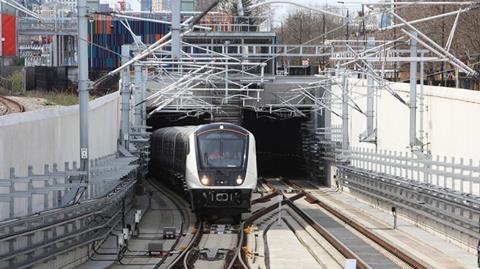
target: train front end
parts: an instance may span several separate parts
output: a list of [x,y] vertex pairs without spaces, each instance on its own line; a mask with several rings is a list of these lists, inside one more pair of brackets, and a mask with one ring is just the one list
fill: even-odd
[[257,183],[257,174],[255,144],[255,140],[252,134],[243,128],[229,123],[215,123],[199,127],[190,137],[190,145],[194,145],[187,157],[187,166],[186,177],[192,206],[194,211],[198,214],[224,216],[231,216],[250,211],[252,193]]

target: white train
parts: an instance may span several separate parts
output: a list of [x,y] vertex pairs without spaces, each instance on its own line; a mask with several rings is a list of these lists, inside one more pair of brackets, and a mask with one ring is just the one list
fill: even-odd
[[255,138],[250,132],[239,126],[228,123],[213,123],[204,125],[180,127],[168,127],[159,129],[153,132],[151,140],[151,170],[162,180],[170,180],[172,184],[185,191],[190,200],[193,211],[200,215],[229,216],[238,216],[242,213],[250,211],[252,193],[257,184],[257,166],[256,161]]

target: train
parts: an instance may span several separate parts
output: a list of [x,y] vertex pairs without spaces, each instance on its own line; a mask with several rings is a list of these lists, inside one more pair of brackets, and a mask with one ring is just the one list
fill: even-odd
[[239,219],[242,213],[250,212],[252,194],[257,184],[257,169],[255,139],[252,133],[242,127],[229,123],[220,122],[194,126],[181,126],[160,128],[153,132],[151,138],[151,159],[150,170],[161,180],[165,180],[184,194],[190,202],[193,212],[202,217],[215,216],[231,216]]

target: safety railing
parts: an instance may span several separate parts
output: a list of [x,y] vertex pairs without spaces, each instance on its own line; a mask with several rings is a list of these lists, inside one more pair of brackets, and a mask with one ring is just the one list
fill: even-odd
[[80,247],[95,243],[107,237],[124,216],[125,212],[131,205],[135,179],[128,177],[104,196],[96,199],[84,201],[75,205],[48,211],[0,223],[0,268],[26,268],[66,253]]
[[76,18],[45,18],[41,21],[26,17],[20,17],[18,24],[19,32],[25,33],[34,32],[51,32],[59,34],[62,33],[75,34],[77,31],[77,23]]
[[423,223],[428,227],[440,232],[470,247],[476,247],[478,237],[480,212],[480,163],[474,163],[471,159],[466,162],[462,158],[458,159],[435,156],[433,159],[422,155],[415,155],[411,153],[360,148],[354,148],[350,150],[344,151],[337,149],[335,153],[338,185],[342,188],[346,187],[354,192],[373,199],[373,201],[382,201],[404,211],[402,214],[417,222],[420,217],[431,221]]
[[17,176],[14,168],[10,168],[10,178],[6,179],[0,179],[0,185],[5,191],[0,194],[0,203],[9,211],[2,211],[2,213],[9,213],[1,216],[2,219],[14,218],[22,216],[34,214],[42,211],[67,205],[74,199],[79,196],[78,201],[92,199],[100,196],[111,190],[115,185],[119,183],[119,179],[129,174],[136,166],[131,164],[136,158],[135,157],[125,158],[116,158],[113,156],[108,156],[103,158],[92,160],[88,181],[86,178],[86,173],[78,170],[76,162],[71,163],[65,162],[63,171],[60,171],[57,164],[50,165],[44,165],[43,173],[39,173],[35,174],[33,166],[28,166],[28,172],[26,176]]
[[[124,216],[126,211],[131,205],[133,191],[137,176],[137,157],[124,157],[118,158],[113,155],[91,161],[88,182],[85,178],[86,173],[76,170],[76,164],[70,165],[65,162],[65,171],[59,171],[56,164],[50,172],[48,165],[44,166],[44,174],[33,174],[33,168],[29,167],[27,177],[16,177],[13,168],[11,172],[11,179],[3,180],[1,186],[10,188],[10,192],[1,194],[3,201],[10,204],[10,213],[14,216],[0,223],[0,268],[26,268],[63,254],[83,246],[97,243],[105,239]],[[81,181],[78,177],[85,177]]]
[[451,157],[451,158],[436,156],[431,158],[421,157],[409,152],[402,152],[382,150],[376,151],[372,149],[354,148],[347,152],[344,152],[339,155],[340,159],[350,160],[350,166],[374,172],[430,185],[469,195],[480,196],[480,162],[475,162],[471,159],[457,158]]

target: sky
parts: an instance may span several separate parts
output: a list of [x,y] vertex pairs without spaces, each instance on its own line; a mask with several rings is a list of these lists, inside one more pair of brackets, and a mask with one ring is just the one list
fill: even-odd
[[[296,11],[297,7],[291,5],[285,4],[272,4],[271,7],[274,8],[274,23],[278,23],[284,18],[291,12]],[[321,6],[326,4],[330,5],[341,6],[338,2],[338,0],[287,0],[289,1],[297,3],[308,6]],[[140,10],[140,0],[125,0],[131,5],[133,10]],[[101,3],[109,3],[113,6],[118,0],[100,0]],[[343,2],[351,4],[351,3],[360,2],[360,0],[356,0],[352,1],[343,0]],[[375,0],[365,0],[363,2],[372,2]],[[353,8],[355,7],[350,5],[349,8]]]

